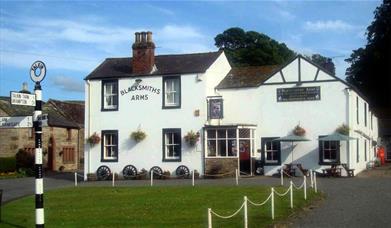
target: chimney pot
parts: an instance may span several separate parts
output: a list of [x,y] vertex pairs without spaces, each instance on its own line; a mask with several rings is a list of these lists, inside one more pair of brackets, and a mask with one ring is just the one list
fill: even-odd
[[139,43],[140,41],[140,34],[141,33],[137,32],[135,34],[135,43]]
[[141,32],[141,42],[144,43],[146,42],[146,32]]
[[151,43],[152,41],[152,33],[153,32],[149,31],[147,33],[147,42]]

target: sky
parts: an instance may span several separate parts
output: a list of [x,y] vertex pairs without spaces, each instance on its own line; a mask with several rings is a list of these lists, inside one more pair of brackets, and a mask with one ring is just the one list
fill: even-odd
[[9,96],[10,91],[20,91],[24,82],[28,82],[30,92],[34,88],[29,75],[30,65],[38,59],[46,63],[47,73],[42,83],[43,100],[53,99],[66,100],[84,100],[84,78],[98,66],[107,57],[131,57],[131,46],[134,41],[134,33],[138,31],[152,31],[157,54],[176,54],[215,51],[214,37],[230,27],[240,27],[247,31],[257,31],[285,44],[295,52],[307,55],[318,53],[324,56],[332,58],[336,66],[336,75],[344,80],[346,68],[350,65],[343,60],[349,57],[353,50],[362,47],[366,44],[366,28],[373,20],[373,12],[382,1],[245,1],[180,1],[175,2],[165,1],[61,1],[20,1],[0,0],[0,96]]

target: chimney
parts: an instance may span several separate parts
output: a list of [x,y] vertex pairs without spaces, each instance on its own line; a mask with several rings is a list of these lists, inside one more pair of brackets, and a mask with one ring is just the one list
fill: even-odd
[[18,91],[21,93],[31,94],[32,93],[28,90],[28,86],[27,82],[23,82],[22,86],[22,90]]
[[136,32],[135,35],[135,41],[133,45],[132,46],[133,53],[132,64],[132,73],[135,74],[149,74],[152,72],[154,64],[155,64],[155,57],[154,53],[155,49],[155,45],[152,40],[152,32],[148,31],[149,32]]

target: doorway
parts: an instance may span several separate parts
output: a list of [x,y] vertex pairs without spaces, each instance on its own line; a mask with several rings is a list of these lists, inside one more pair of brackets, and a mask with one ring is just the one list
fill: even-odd
[[54,157],[55,153],[55,141],[53,137],[51,137],[49,138],[48,149],[48,170],[49,170],[53,171],[55,168],[55,161]]
[[240,167],[240,171],[242,174],[246,174],[250,175],[251,173],[251,144],[250,140],[239,140],[239,151]]

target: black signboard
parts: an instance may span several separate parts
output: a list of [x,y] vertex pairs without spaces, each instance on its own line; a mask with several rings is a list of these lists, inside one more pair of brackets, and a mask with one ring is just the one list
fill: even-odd
[[210,99],[209,102],[209,118],[212,119],[222,119],[223,117],[223,99],[219,98],[217,99]]
[[304,87],[284,88],[278,88],[277,91],[277,102],[301,101],[307,101],[320,100],[320,88],[321,87],[318,86],[314,87]]

